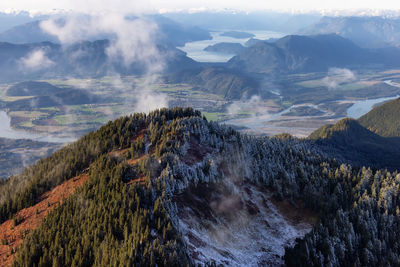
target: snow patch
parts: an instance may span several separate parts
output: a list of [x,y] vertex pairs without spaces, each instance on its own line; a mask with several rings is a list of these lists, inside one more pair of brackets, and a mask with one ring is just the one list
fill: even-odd
[[213,262],[229,266],[258,266],[262,265],[275,266],[283,264],[284,246],[293,246],[296,238],[302,237],[312,229],[311,219],[301,215],[301,211],[292,206],[293,213],[286,207],[284,212],[278,207],[279,203],[273,200],[272,194],[265,189],[255,184],[245,182],[234,183],[229,179],[224,179],[224,181],[210,185],[200,185],[195,188],[190,188],[180,196],[177,202],[178,206],[179,226],[187,245],[192,258],[196,264],[204,265]]

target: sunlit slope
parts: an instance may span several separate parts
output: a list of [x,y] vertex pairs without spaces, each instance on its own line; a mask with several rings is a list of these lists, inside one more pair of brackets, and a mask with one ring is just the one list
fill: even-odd
[[388,137],[400,137],[400,99],[396,99],[388,102],[382,105],[375,108],[368,113],[363,116],[358,120],[361,125],[375,133],[381,136]]
[[357,165],[362,166],[364,165],[373,167],[395,169],[400,169],[400,152],[398,148],[400,144],[400,140],[396,138],[385,138],[374,133],[365,128],[356,120],[348,118],[341,120],[334,125],[326,125],[320,128],[311,134],[308,138],[315,140],[316,142],[324,151],[332,156]]

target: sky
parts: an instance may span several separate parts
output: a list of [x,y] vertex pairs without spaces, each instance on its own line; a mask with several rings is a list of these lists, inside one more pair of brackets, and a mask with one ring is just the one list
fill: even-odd
[[70,10],[81,12],[115,11],[140,13],[147,12],[168,11],[187,10],[192,11],[208,9],[220,10],[227,9],[242,11],[271,10],[299,11],[324,10],[348,10],[352,9],[385,10],[400,10],[400,1],[396,0],[319,0],[251,0],[244,1],[242,0],[56,0],[0,0],[0,10],[19,10],[50,11],[55,9]]

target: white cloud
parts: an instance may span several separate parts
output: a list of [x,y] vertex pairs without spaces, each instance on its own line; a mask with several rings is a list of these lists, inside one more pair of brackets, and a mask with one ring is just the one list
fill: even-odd
[[355,73],[348,69],[344,68],[330,68],[328,72],[328,73],[327,77],[323,78],[322,81],[324,85],[325,86],[331,89],[334,89],[341,84],[349,82],[354,81],[357,79]]
[[69,44],[84,40],[104,38],[112,38],[111,43],[106,52],[110,59],[122,62],[127,66],[135,62],[139,62],[145,64],[149,72],[158,72],[162,70],[163,66],[163,59],[160,55],[155,43],[156,34],[159,32],[156,23],[141,18],[133,19],[127,19],[122,13],[110,13],[106,15],[97,15],[93,16],[87,15],[71,15],[66,17],[65,21],[54,18],[41,22],[40,26],[43,31],[49,34],[56,36],[62,44]]
[[227,113],[232,116],[236,116],[240,114],[242,112],[248,112],[251,110],[251,114],[256,114],[260,112],[258,111],[262,111],[265,110],[259,107],[265,106],[262,104],[264,104],[260,96],[256,95],[252,95],[250,99],[243,101],[235,101],[227,107]]
[[49,59],[45,54],[44,50],[40,49],[31,52],[25,57],[21,58],[19,61],[23,68],[23,69],[33,71],[44,69],[48,68],[54,64],[54,62]]
[[[114,85],[126,95],[132,96],[134,98],[127,97],[125,105],[125,110],[131,111],[132,102],[136,103],[133,108],[137,112],[147,112],[154,109],[164,107],[168,107],[168,100],[167,96],[156,92],[152,89],[164,67],[165,63],[165,55],[161,54],[157,47],[156,41],[156,35],[159,34],[157,25],[153,22],[140,17],[130,19],[121,13],[115,12],[110,12],[107,14],[85,15],[79,14],[73,14],[61,20],[56,17],[43,21],[40,25],[43,31],[52,35],[56,36],[63,45],[69,45],[84,40],[105,38],[110,39],[110,44],[105,51],[109,61],[109,75],[112,77]],[[136,63],[143,68],[145,75],[132,89],[132,83],[126,83],[113,68],[115,62],[122,63],[125,67],[129,67],[132,63]]]

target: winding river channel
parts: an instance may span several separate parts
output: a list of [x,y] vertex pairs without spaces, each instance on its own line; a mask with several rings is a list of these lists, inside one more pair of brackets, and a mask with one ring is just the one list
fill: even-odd
[[[77,138],[55,136],[43,133],[34,133],[18,129],[13,129],[11,126],[11,120],[5,111],[0,111],[0,137],[14,139],[27,139],[37,141],[56,143],[67,143],[75,141]],[[309,104],[301,104],[292,106],[278,113],[261,115],[248,119],[233,119],[225,122],[225,123],[252,128],[258,128],[263,126],[267,122],[278,119],[286,113],[297,107],[308,106],[317,109],[319,108],[317,106]],[[354,101],[350,102],[354,104],[347,109],[347,116],[356,119],[367,113],[377,104],[400,97],[398,95],[396,96]],[[389,80],[388,79],[385,83],[392,86],[400,88],[400,85]]]
[[11,120],[5,111],[0,111],[0,137],[12,139],[27,139],[37,141],[56,143],[67,143],[71,142],[75,140],[74,138],[66,137],[61,137],[53,136],[49,134],[44,134],[34,133],[22,130],[14,129],[11,126]]

